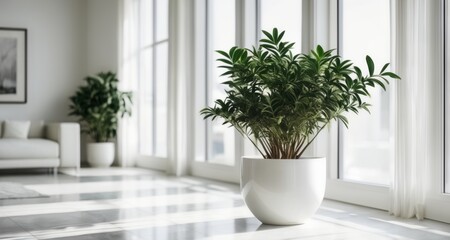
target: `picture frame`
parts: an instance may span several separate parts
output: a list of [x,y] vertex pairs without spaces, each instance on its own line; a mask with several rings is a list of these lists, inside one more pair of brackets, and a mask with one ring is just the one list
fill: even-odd
[[6,104],[19,103],[23,104],[27,102],[27,29],[21,28],[12,28],[0,27],[0,103]]

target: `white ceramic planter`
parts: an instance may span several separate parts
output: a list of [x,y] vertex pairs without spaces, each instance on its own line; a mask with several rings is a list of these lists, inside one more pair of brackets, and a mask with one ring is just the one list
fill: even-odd
[[115,153],[114,144],[115,143],[109,142],[104,142],[100,143],[88,143],[87,148],[87,160],[90,166],[95,167],[110,167],[114,160]]
[[288,225],[301,224],[314,215],[323,200],[325,190],[326,178],[326,158],[305,158],[289,160],[249,158],[243,156],[241,170],[241,193],[247,206],[257,219],[265,224],[278,225]]

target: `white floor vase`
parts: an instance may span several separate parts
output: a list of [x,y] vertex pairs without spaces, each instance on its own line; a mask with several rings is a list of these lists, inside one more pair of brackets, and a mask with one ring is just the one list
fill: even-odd
[[88,143],[87,146],[87,160],[90,166],[93,167],[110,167],[114,160],[115,154],[115,152],[114,143],[110,142],[102,142],[98,143]]
[[247,206],[257,219],[265,224],[278,225],[287,225],[302,224],[314,215],[323,200],[325,190],[326,178],[326,158],[304,158],[291,160],[267,159],[263,159],[243,157],[241,169],[241,193]]

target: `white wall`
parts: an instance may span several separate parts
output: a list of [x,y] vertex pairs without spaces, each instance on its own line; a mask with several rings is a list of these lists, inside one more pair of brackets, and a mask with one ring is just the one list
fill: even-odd
[[[69,98],[83,82],[83,80],[87,75],[109,70],[117,72],[118,68],[118,0],[0,0],[0,27],[9,27],[26,28],[28,32],[28,76],[27,81],[28,87],[27,104],[0,104],[0,119],[41,119],[49,121],[73,121],[77,118],[67,116],[69,109]],[[88,139],[83,135],[81,144],[82,150],[81,158],[85,160],[85,143]]]
[[27,104],[0,104],[0,119],[42,119],[52,121],[71,120],[67,115],[69,102],[68,97],[73,94],[86,74],[86,40],[86,1],[82,0],[0,0],[0,27],[9,27],[28,28],[28,75],[27,79],[28,89]]
[[[112,71],[117,73],[118,69],[118,29],[119,19],[118,15],[119,11],[118,7],[119,5],[118,0],[87,0],[87,46],[86,50],[87,64],[87,74],[92,75],[104,71]],[[86,159],[86,143],[91,141],[86,135],[82,136],[81,155],[82,161]],[[116,163],[117,161],[117,143],[116,145]]]
[[88,0],[87,3],[87,74],[95,74],[101,71],[106,71],[110,70],[117,73],[118,69],[118,21],[119,23],[118,14],[119,13],[118,6],[118,0]]

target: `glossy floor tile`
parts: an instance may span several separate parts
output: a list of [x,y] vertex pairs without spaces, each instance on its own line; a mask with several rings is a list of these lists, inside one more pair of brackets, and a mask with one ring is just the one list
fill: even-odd
[[0,239],[109,239],[156,240],[213,239],[217,240],[240,239],[270,240],[289,239],[348,240],[421,239],[425,240],[442,239],[450,239],[450,225],[429,220],[401,219],[390,216],[386,212],[333,201],[325,200],[316,215],[305,224],[294,226],[277,226],[263,225],[249,212],[238,193],[238,185],[224,183],[190,177],[177,178],[166,175],[160,172],[141,169],[130,169],[112,168],[110,169],[83,169],[79,174],[69,171],[54,176],[45,172],[0,173],[0,181],[18,182],[49,197],[38,198],[0,200]]

